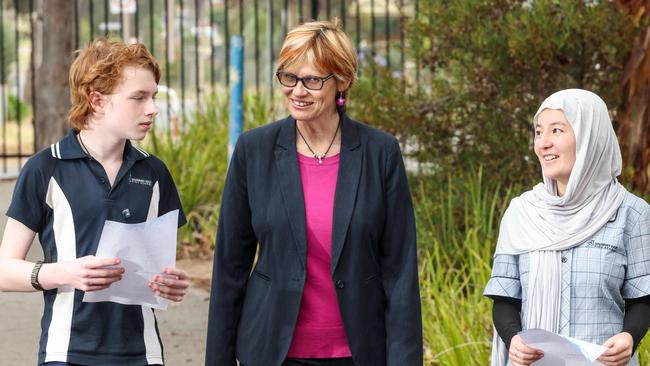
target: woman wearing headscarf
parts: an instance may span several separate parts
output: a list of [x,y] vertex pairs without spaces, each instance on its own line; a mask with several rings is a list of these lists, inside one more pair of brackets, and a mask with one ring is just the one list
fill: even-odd
[[523,329],[540,328],[585,341],[603,345],[609,349],[597,360],[606,366],[639,365],[634,351],[649,328],[650,315],[650,206],[642,199],[630,193],[617,181],[622,165],[620,149],[604,102],[594,93],[578,89],[567,89],[553,94],[542,103],[533,119],[535,134],[534,150],[542,166],[543,182],[512,200],[502,219],[491,277],[483,294],[494,300],[493,319],[498,336],[493,344],[492,365],[529,365],[545,356],[543,352],[527,345],[517,333]]
[[356,79],[357,67],[356,54],[349,38],[335,22],[310,22],[289,31],[279,54],[277,76],[290,116],[242,134],[234,149],[224,189],[217,233],[209,313],[206,366],[235,366],[237,359],[244,366],[292,366],[296,365],[331,366],[422,366],[422,330],[416,254],[415,219],[405,171],[398,143],[395,137],[348,118],[344,108],[348,91]]

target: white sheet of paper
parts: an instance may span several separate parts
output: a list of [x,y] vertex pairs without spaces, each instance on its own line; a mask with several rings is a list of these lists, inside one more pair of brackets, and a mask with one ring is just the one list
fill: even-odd
[[596,359],[608,349],[600,345],[587,342],[570,337],[560,335],[541,329],[528,329],[518,333],[525,343],[534,348],[541,349],[544,353],[544,357],[532,365],[538,366],[584,366],[601,365]]
[[94,302],[109,301],[127,305],[144,305],[157,309],[166,310],[169,301],[155,295],[148,286],[154,275],[159,274],[164,267],[175,267],[176,255],[176,245],[178,218],[179,210],[174,210],[147,222],[136,224],[127,224],[111,221],[106,221],[99,241],[96,257],[107,258],[119,258],[121,262],[120,266],[126,268],[122,280],[114,283],[107,289],[84,293],[83,302]]

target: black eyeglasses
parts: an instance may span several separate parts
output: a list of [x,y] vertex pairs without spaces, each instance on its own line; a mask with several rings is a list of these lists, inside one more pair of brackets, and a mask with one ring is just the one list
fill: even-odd
[[281,84],[286,87],[295,87],[300,80],[306,89],[313,90],[321,90],[325,82],[326,81],[334,76],[334,74],[330,74],[325,77],[311,76],[299,77],[296,75],[288,72],[278,71],[276,75],[280,83]]

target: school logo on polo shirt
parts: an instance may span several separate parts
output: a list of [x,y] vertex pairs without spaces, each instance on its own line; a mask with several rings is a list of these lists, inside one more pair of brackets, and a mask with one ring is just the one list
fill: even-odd
[[138,184],[148,186],[152,186],[153,184],[153,182],[152,181],[147,179],[137,178],[132,177],[131,173],[129,173],[128,182],[130,184]]

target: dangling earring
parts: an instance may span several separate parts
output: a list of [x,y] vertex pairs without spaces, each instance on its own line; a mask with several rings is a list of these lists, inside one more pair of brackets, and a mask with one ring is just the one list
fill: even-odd
[[339,92],[336,101],[337,106],[342,107],[344,107],[346,102],[346,98],[344,98],[344,96],[343,92]]

